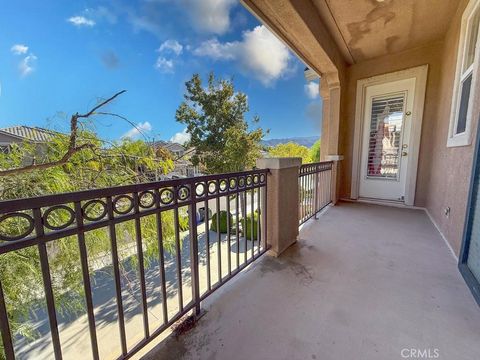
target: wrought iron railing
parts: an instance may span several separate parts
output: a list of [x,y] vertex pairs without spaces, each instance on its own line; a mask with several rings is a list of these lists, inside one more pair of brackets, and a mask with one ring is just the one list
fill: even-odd
[[325,162],[321,162],[301,165],[299,172],[299,226],[319,213],[324,208],[331,203],[332,171],[333,162],[329,161]]
[[[87,350],[91,347],[91,356],[82,352],[82,358],[129,358],[149,342],[192,310],[198,314],[202,301],[267,250],[266,239],[266,220],[267,169],[140,184],[0,202],[0,261],[14,255],[35,257],[31,264],[39,266],[39,284],[30,284],[35,299],[27,313],[36,313],[32,318],[49,325],[29,342],[12,330],[12,318],[16,304],[7,285],[16,287],[6,280],[9,269],[0,274],[0,327],[6,359],[46,357],[60,359],[73,349],[62,332],[80,329],[69,323],[69,316],[64,316],[56,299],[73,289],[58,289],[62,281],[54,272],[63,271],[64,275],[78,271],[81,284],[81,297],[84,301],[83,314],[79,315],[88,326],[89,337],[84,336]],[[64,248],[74,246],[78,261],[54,267],[61,257]],[[114,340],[119,344],[112,349],[108,343]],[[75,343],[80,342],[80,336],[75,336]],[[110,287],[111,296],[104,295]],[[35,310],[42,304],[44,310]],[[30,321],[24,313],[24,322]],[[108,341],[101,334],[108,334]]]

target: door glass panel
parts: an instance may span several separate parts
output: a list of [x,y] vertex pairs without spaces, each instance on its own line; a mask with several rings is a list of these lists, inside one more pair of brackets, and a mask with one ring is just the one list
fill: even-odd
[[405,98],[405,94],[397,94],[392,96],[372,98],[371,111],[368,155],[367,168],[367,178],[378,178],[399,180],[399,172],[402,141],[403,118]]

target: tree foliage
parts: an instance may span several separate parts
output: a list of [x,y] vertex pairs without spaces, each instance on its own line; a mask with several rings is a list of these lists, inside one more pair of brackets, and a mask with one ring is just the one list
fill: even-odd
[[289,143],[279,144],[270,148],[268,152],[270,157],[298,157],[302,158],[302,163],[306,163],[311,162],[310,159],[309,149],[306,147],[293,142],[287,142]]
[[310,161],[313,162],[319,162],[320,160],[320,152],[321,140],[318,140],[310,147],[309,152]]
[[[58,134],[45,144],[40,145],[29,142],[13,144],[8,154],[0,153],[0,171],[6,171],[28,167],[28,171],[16,171],[0,176],[0,199],[4,200],[114,186],[149,181],[148,172],[167,173],[173,169],[173,161],[164,149],[155,149],[144,141],[134,141],[126,139],[111,143],[106,143],[84,125],[77,129],[75,145],[79,150],[70,154],[66,160],[59,162],[71,148],[71,136]],[[32,311],[44,303],[42,272],[41,273],[38,247],[34,246],[1,255],[0,268],[0,275],[12,332],[15,338],[21,337],[34,338],[36,334],[27,320]],[[47,243],[47,248],[57,311],[61,314],[76,314],[85,312],[83,285],[77,237],[71,236]],[[110,253],[109,233],[105,227],[85,233],[91,272],[107,269],[111,269],[111,258],[104,255]],[[134,264],[138,257],[129,250],[135,237],[135,225],[133,221],[127,221],[116,225],[117,236],[122,276],[126,277],[128,264]],[[158,258],[157,222],[154,216],[142,217],[142,238],[145,248],[145,259],[147,263]],[[162,216],[162,227],[166,251],[174,251],[174,224],[172,211],[167,211]],[[23,232],[18,221],[10,220],[0,222],[0,232],[13,235]],[[68,215],[66,210],[55,210],[49,217],[49,224],[63,224]],[[186,210],[180,209],[180,223],[185,225],[187,217]],[[0,360],[4,355],[0,341]],[[95,207],[88,210],[94,212]],[[41,164],[54,164],[48,166]]]
[[[195,153],[192,157],[192,161],[195,165],[202,164],[206,173],[215,173],[239,171],[253,167],[262,149],[261,141],[266,133],[260,128],[250,130],[249,125],[245,118],[245,113],[249,111],[247,95],[241,92],[235,91],[233,81],[221,79],[217,80],[212,72],[205,87],[200,76],[196,73],[186,84],[185,99],[176,111],[176,120],[186,126],[187,132],[190,136],[190,140],[187,145],[196,149]],[[259,119],[255,116],[252,123],[257,124]]]

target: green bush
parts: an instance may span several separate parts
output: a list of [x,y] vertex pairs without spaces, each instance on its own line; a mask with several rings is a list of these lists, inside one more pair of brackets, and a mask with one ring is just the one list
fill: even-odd
[[245,236],[247,240],[258,240],[259,225],[258,220],[258,213],[256,210],[253,217],[253,238],[252,235],[252,216],[251,214],[247,215],[247,217],[241,220],[242,227],[244,236]]
[[[220,229],[220,233],[227,233],[228,228],[227,225],[227,211],[220,211],[219,224]],[[217,232],[217,219],[218,213],[214,213],[211,219],[211,225],[210,229],[213,231]],[[233,217],[231,213],[229,214],[230,222],[230,226],[232,229],[233,223]]]

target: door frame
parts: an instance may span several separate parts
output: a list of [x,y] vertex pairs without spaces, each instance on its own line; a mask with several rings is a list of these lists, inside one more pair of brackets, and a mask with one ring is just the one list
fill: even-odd
[[474,190],[478,191],[479,183],[475,184],[475,178],[480,172],[480,137],[477,135],[480,134],[480,120],[477,126],[477,133],[475,143],[473,161],[468,194],[464,228],[460,253],[458,260],[458,268],[478,305],[480,306],[480,284],[467,265],[469,250],[473,220],[472,214],[472,209],[475,204],[475,200],[473,197]]
[[366,90],[369,86],[382,84],[399,80],[414,78],[416,79],[415,85],[414,102],[412,114],[410,118],[412,122],[410,143],[409,148],[409,158],[407,169],[407,177],[405,187],[405,196],[404,201],[405,205],[414,206],[419,153],[425,98],[426,86],[428,70],[428,64],[358,80],[356,94],[354,139],[352,159],[352,171],[351,194],[351,199],[359,199],[359,193],[363,136],[364,119],[366,96]]

